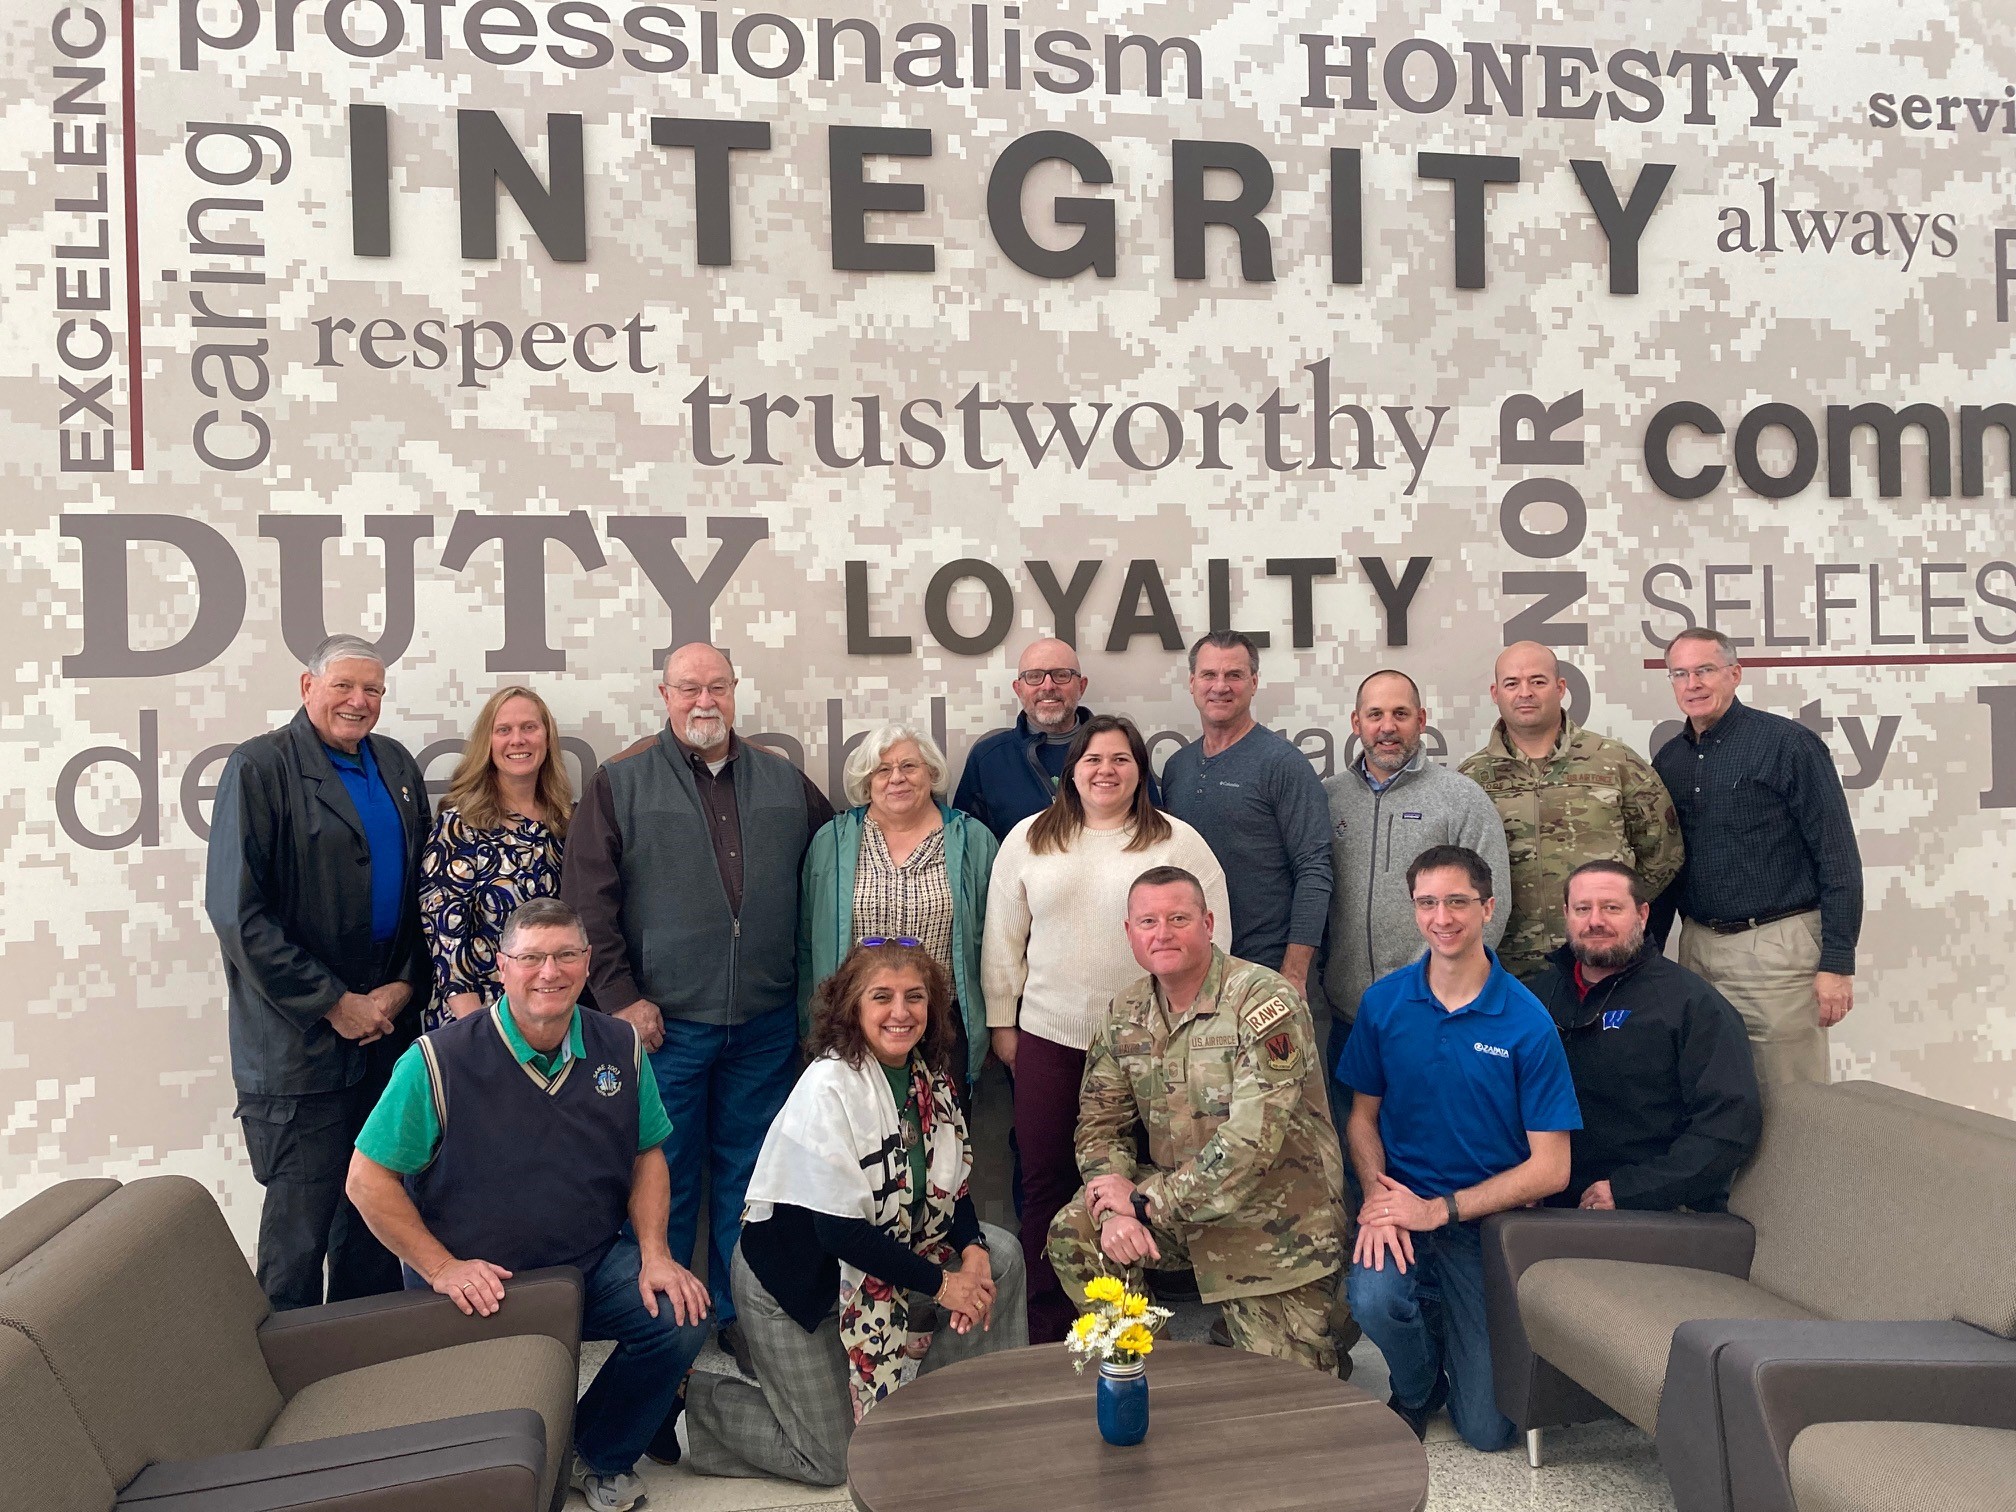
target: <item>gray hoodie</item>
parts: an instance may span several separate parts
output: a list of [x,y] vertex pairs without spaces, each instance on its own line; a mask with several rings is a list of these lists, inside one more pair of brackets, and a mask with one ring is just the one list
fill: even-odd
[[1405,873],[1417,855],[1438,844],[1462,845],[1479,853],[1491,870],[1498,909],[1484,931],[1485,944],[1495,947],[1504,931],[1510,892],[1508,849],[1501,818],[1491,799],[1472,779],[1428,761],[1425,751],[1420,751],[1383,791],[1375,792],[1366,779],[1362,754],[1341,774],[1324,781],[1331,822],[1334,875],[1322,985],[1334,1015],[1347,1021],[1355,1017],[1359,997],[1374,980],[1417,959],[1426,946],[1416,927]]

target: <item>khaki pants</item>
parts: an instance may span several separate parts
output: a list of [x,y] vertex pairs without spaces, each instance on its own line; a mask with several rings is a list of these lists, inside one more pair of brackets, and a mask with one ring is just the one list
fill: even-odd
[[[1332,1335],[1332,1309],[1339,1296],[1337,1274],[1279,1292],[1224,1300],[1219,1305],[1234,1347],[1335,1374],[1338,1367],[1337,1347]],[[1089,1217],[1082,1193],[1058,1213],[1049,1230],[1048,1257],[1066,1294],[1079,1310],[1086,1305],[1084,1285],[1095,1276],[1116,1270],[1099,1249],[1097,1227]],[[1181,1234],[1156,1225],[1150,1227],[1161,1256],[1154,1269],[1184,1269],[1191,1263]],[[1141,1276],[1136,1268],[1122,1277],[1129,1286],[1139,1287]]]
[[1818,1005],[1813,982],[1820,956],[1820,914],[1814,909],[1735,934],[1719,935],[1687,919],[1677,949],[1679,964],[1705,979],[1726,997],[1743,1017],[1751,1044],[1757,1078],[1761,1085],[1830,1081],[1827,1033],[1818,1023]]

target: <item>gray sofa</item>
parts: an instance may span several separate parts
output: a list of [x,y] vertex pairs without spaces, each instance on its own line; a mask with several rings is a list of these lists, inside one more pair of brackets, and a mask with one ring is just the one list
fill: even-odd
[[4,1502],[47,1512],[266,1512],[283,1507],[338,1512],[541,1511],[564,1498],[578,1365],[581,1279],[571,1268],[525,1274],[510,1282],[504,1307],[490,1319],[466,1317],[445,1297],[409,1292],[273,1314],[211,1196],[198,1182],[170,1175],[133,1182],[74,1181],[49,1189],[0,1219],[0,1465],[7,1466]]
[[[1831,1462],[1819,1459],[1843,1422],[1902,1422],[1987,1430],[2016,1429],[2016,1124],[1866,1082],[1768,1089],[1761,1147],[1734,1185],[1727,1215],[1521,1211],[1486,1220],[1485,1266],[1498,1404],[1528,1435],[1529,1456],[1539,1464],[1539,1430],[1616,1412],[1653,1434],[1681,1512],[1814,1512],[1795,1499],[1794,1460],[1824,1506]],[[1829,1429],[1794,1455],[1803,1433]]]

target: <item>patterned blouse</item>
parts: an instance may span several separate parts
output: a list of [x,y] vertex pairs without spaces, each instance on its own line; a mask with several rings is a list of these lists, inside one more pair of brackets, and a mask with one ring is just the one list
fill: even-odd
[[952,978],[954,901],[946,864],[944,831],[942,825],[918,844],[900,866],[893,861],[883,831],[873,818],[865,818],[855,878],[853,920],[854,938],[915,938]]
[[466,823],[454,808],[442,809],[421,858],[419,903],[434,974],[435,995],[426,1012],[424,1027],[430,1029],[452,1018],[445,1000],[460,993],[475,992],[487,1005],[502,994],[495,956],[505,921],[518,905],[533,898],[558,895],[564,841],[541,822],[513,814],[500,829],[478,829]]

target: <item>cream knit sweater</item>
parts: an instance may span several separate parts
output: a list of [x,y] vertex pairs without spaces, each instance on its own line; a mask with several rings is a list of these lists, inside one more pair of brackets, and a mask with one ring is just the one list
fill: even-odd
[[1001,846],[990,878],[982,955],[982,977],[988,1027],[1019,1027],[1060,1045],[1083,1051],[1101,1024],[1113,997],[1145,974],[1131,952],[1124,930],[1127,894],[1133,879],[1152,867],[1171,865],[1189,869],[1204,885],[1208,910],[1214,915],[1213,943],[1228,949],[1232,925],[1223,873],[1208,844],[1194,828],[1170,815],[1171,837],[1143,851],[1125,850],[1133,830],[1082,830],[1068,852],[1035,855],[1027,842],[1034,817],[1018,823]]

